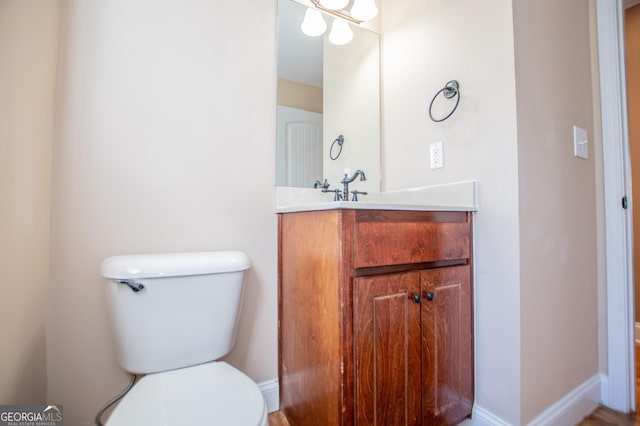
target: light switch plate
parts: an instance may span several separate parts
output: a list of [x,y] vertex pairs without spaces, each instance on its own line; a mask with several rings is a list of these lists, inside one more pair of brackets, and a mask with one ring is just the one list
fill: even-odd
[[585,159],[589,159],[588,150],[588,132],[584,129],[577,126],[573,126],[573,134],[574,152],[574,156]]

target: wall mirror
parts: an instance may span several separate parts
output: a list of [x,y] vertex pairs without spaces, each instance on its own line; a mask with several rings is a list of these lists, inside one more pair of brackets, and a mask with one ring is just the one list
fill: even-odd
[[[379,192],[380,188],[380,51],[379,34],[350,23],[354,36],[348,44],[334,46],[327,37],[334,17],[323,16],[329,27],[323,36],[310,37],[302,33],[300,26],[308,7],[295,0],[278,0],[278,44],[277,48],[278,84],[276,170],[276,186],[312,188],[315,181],[327,179],[331,185],[330,189],[338,188],[345,169],[353,171],[360,169],[366,173],[367,181],[356,183],[359,190]],[[332,142],[342,134],[345,139],[338,159],[330,160],[330,149]],[[331,154],[335,157],[337,150],[335,145]]]

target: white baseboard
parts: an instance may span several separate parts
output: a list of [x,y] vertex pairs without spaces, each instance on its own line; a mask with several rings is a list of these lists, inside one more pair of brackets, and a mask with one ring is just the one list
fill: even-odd
[[269,413],[274,412],[279,410],[279,388],[278,379],[266,381],[264,382],[258,383],[258,387],[259,387],[266,401],[267,407]]
[[600,374],[596,374],[573,390],[542,413],[527,425],[530,426],[557,426],[577,424],[597,408],[601,402],[601,379]]
[[466,426],[511,426],[509,423],[500,418],[496,416],[492,413],[477,405],[474,405],[472,413],[472,419],[466,421],[460,424]]
[[[601,402],[601,386],[603,378],[599,373],[590,378],[554,404],[530,422],[526,426],[558,426],[578,423],[597,408]],[[460,424],[471,426],[510,426],[510,424],[482,407],[474,404],[472,418]],[[278,379],[258,383],[258,385],[266,401],[268,412],[279,411],[279,388]]]
[[[527,426],[563,426],[577,424],[592,412],[600,405],[601,399],[601,375],[597,374],[580,385],[564,397],[527,424]],[[510,426],[512,425],[485,409],[477,405],[473,406],[472,419],[464,421],[460,426]]]

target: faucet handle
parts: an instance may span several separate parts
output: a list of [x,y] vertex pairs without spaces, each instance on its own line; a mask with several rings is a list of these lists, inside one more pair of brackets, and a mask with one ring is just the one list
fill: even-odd
[[352,199],[351,201],[356,202],[358,201],[358,195],[368,195],[368,192],[364,191],[360,191],[354,190],[350,192],[353,194]]
[[333,201],[341,201],[341,191],[340,189],[336,189],[330,190],[326,188],[321,190],[324,193],[332,192],[334,193],[334,197]]

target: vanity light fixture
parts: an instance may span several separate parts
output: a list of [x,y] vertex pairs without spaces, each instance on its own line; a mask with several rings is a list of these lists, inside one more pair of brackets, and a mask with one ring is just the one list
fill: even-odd
[[320,4],[324,7],[328,9],[335,10],[343,9],[348,5],[349,1],[350,0],[320,0]]
[[[344,19],[353,23],[358,24],[376,17],[378,13],[378,9],[375,3],[375,0],[354,0],[350,10],[345,9],[349,2],[331,0],[310,0],[314,7],[327,13],[335,17]],[[334,7],[342,2],[345,5],[339,8]]]
[[353,33],[348,22],[359,24],[363,22],[377,17],[378,9],[374,0],[353,0],[353,4],[350,10],[345,9],[349,3],[349,0],[310,0],[315,8],[308,8],[305,14],[304,20],[301,26],[303,33],[309,36],[318,36],[323,34],[326,30],[326,22],[319,11],[323,11],[335,18],[333,23],[331,32],[329,36],[329,41],[334,44],[341,45],[348,43],[353,37]]

